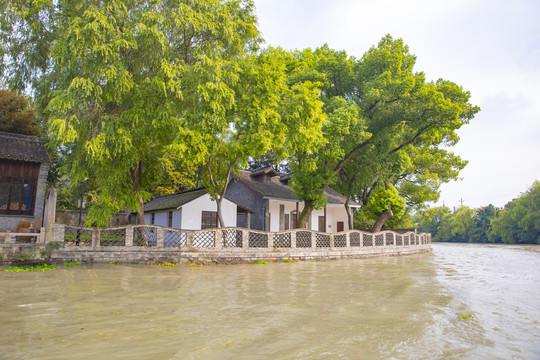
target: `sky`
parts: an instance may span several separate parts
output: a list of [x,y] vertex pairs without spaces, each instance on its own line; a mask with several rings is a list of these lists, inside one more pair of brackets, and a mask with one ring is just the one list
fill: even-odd
[[314,48],[327,44],[335,50],[344,50],[351,56],[359,58],[387,34],[404,40],[412,54],[417,56],[415,71],[423,71],[429,81],[441,78],[455,82],[471,93],[471,103],[480,106],[481,110],[471,122],[459,129],[460,142],[450,150],[469,162],[460,173],[461,180],[441,185],[441,199],[431,206],[444,205],[457,208],[462,205],[477,208],[491,204],[501,207],[527,190],[535,180],[540,180],[540,20],[540,0],[273,0],[254,0],[260,30],[267,46],[281,47],[288,50]]

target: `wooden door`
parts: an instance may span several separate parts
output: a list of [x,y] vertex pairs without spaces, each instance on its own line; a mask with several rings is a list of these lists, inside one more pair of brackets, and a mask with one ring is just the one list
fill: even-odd
[[325,216],[319,216],[318,219],[318,231],[321,232],[326,232],[326,220]]

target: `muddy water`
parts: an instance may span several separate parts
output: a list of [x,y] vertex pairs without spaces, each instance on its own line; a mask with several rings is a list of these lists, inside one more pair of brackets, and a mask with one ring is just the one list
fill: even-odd
[[434,244],[432,255],[323,262],[307,262],[258,265],[214,266],[194,267],[181,264],[175,268],[105,264],[63,269],[44,273],[0,273],[0,359],[362,359],[540,359],[540,247],[457,245]]

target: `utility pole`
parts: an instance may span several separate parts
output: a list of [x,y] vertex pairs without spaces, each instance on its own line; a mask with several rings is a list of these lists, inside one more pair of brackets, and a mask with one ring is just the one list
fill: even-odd
[[460,199],[461,207],[463,207],[463,199],[462,198]]

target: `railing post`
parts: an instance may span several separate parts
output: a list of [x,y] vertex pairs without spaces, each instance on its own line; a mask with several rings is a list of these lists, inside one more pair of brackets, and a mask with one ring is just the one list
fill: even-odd
[[329,240],[330,244],[329,245],[330,249],[334,249],[334,234],[332,233],[328,235],[330,236],[330,239]]
[[40,229],[39,236],[35,241],[43,244],[45,244],[46,238],[46,232],[45,227],[41,227]]
[[95,228],[93,229],[92,230],[92,247],[96,247],[100,246],[100,230],[99,228]]
[[164,246],[164,229],[159,227],[157,227],[156,230],[156,244],[157,248],[163,248]]
[[4,242],[6,244],[11,244],[11,236],[9,231],[7,231],[5,235]]
[[65,236],[65,225],[63,224],[54,224],[53,229],[53,234],[54,234],[52,239],[47,240],[47,242],[51,242],[53,241],[60,242],[64,242]]
[[217,251],[218,250],[222,249],[222,245],[223,231],[221,230],[214,230],[214,239],[215,239],[214,243],[214,247]]
[[186,243],[188,251],[193,249],[194,232],[192,231],[188,231],[187,234],[186,239]]
[[297,247],[296,232],[297,231],[291,230],[290,229],[291,243],[291,249],[295,248]]
[[273,249],[274,247],[274,237],[275,233],[269,232],[268,233],[268,249]]
[[125,236],[125,246],[128,247],[133,247],[134,228],[133,226],[128,226],[126,227]]
[[351,248],[350,240],[350,236],[351,232],[349,231],[345,233],[346,239],[346,248]]
[[249,246],[249,230],[246,230],[242,229],[242,247],[243,249],[247,249]]
[[309,233],[310,234],[311,246],[312,249],[316,249],[317,246],[316,241],[317,239],[316,234],[311,231],[307,230]]

